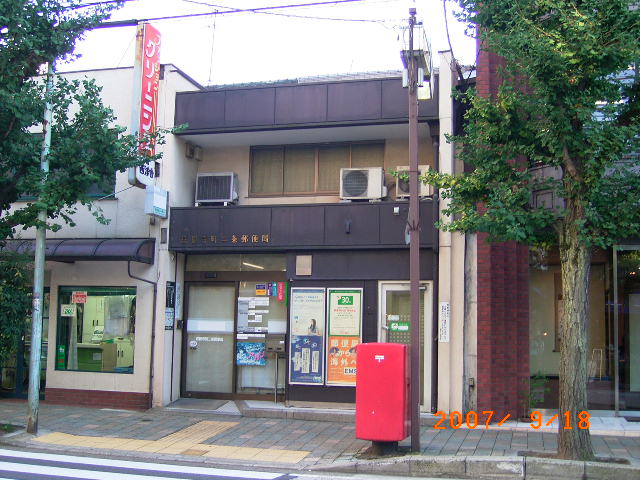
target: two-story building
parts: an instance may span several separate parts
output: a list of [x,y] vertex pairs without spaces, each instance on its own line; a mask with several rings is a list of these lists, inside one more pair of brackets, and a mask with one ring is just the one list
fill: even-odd
[[[251,85],[235,85],[176,94],[176,123],[189,125],[177,135],[197,151],[197,173],[194,179],[194,205],[172,209],[168,249],[184,259],[184,305],[182,314],[180,395],[189,397],[282,399],[295,406],[311,402],[354,403],[355,347],[359,342],[388,341],[408,343],[412,326],[409,317],[409,258],[405,235],[408,207],[407,183],[388,172],[408,168],[408,100],[399,72],[329,77]],[[450,327],[455,340],[439,348],[436,306],[439,300],[450,301],[453,281],[462,281],[464,256],[459,254],[456,266],[451,260],[452,242],[441,245],[433,224],[438,215],[438,203],[428,186],[421,188],[421,353],[422,405],[427,412],[441,404],[462,406],[462,396],[451,390],[450,373],[462,376],[462,308],[453,307]],[[420,162],[421,168],[451,168],[451,149],[439,147],[452,128],[451,73],[445,52],[440,72],[431,84],[433,95],[419,104]],[[449,263],[444,274],[438,270],[441,251]]]
[[[155,185],[169,192],[169,220],[144,214],[145,190],[128,185],[126,174],[117,174],[114,192],[102,192],[96,201],[112,222],[101,226],[87,213],[78,213],[76,227],[48,233],[46,284],[49,300],[45,345],[45,399],[54,402],[140,408],[168,404],[181,396],[232,399],[268,398],[303,405],[307,402],[350,403],[354,401],[355,347],[359,342],[382,341],[408,342],[412,325],[409,319],[409,258],[405,235],[408,206],[408,183],[389,174],[408,166],[408,97],[398,71],[248,85],[202,88],[170,64],[162,69],[158,126],[186,125],[179,133],[168,136]],[[465,339],[464,236],[438,233],[433,224],[439,213],[439,202],[428,186],[420,187],[421,243],[421,369],[423,409],[463,409],[464,343],[473,344],[475,339]],[[441,53],[440,71],[430,80],[430,98],[419,102],[420,167],[454,171],[453,153],[444,136],[453,131],[454,115],[450,93],[453,83],[450,53]],[[103,88],[103,97],[124,125],[130,116],[132,68],[64,74],[93,77]],[[19,395],[26,376],[23,362],[3,368],[3,388]],[[30,252],[33,235],[28,230],[13,248]],[[447,323],[439,328],[436,319],[439,305],[447,307]]]

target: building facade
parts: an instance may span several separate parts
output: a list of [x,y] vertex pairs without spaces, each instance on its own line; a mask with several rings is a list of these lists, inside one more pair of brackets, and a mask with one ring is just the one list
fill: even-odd
[[[167,139],[155,185],[169,192],[169,219],[144,214],[145,190],[128,185],[125,173],[117,175],[114,191],[96,200],[111,224],[99,225],[88,212],[76,214],[76,227],[48,233],[46,276],[49,309],[45,324],[43,386],[45,399],[51,402],[134,408],[165,405],[183,396],[222,398],[267,398],[301,405],[318,402],[336,406],[354,401],[355,347],[359,342],[382,341],[407,342],[412,327],[409,317],[409,264],[405,233],[408,204],[406,183],[388,172],[408,168],[408,101],[399,72],[203,89],[172,65],[164,65],[161,76],[158,127],[185,126]],[[421,400],[423,410],[463,409],[464,345],[475,341],[464,337],[464,236],[438,233],[433,226],[441,206],[427,186],[421,190]],[[441,70],[431,81],[431,98],[419,102],[420,168],[456,169],[445,135],[453,130],[451,58],[447,52],[441,54]],[[92,76],[102,86],[105,103],[114,109],[121,125],[130,117],[132,68],[64,74],[73,77]],[[26,383],[26,366],[20,354],[15,364],[2,366],[2,392],[20,396]],[[27,230],[12,248],[27,252],[32,250],[34,233]],[[443,334],[439,336],[438,306],[446,305],[449,313]]]

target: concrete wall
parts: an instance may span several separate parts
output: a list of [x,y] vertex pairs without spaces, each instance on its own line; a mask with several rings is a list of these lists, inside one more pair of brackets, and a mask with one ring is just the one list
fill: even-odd
[[[464,366],[465,362],[464,348],[465,340],[465,236],[462,234],[439,231],[439,240],[438,306],[446,302],[450,308],[449,333],[449,342],[438,342],[438,388],[437,409],[443,411],[462,411],[463,405]],[[439,168],[441,172],[453,174],[460,171],[460,166],[456,163],[455,146],[447,141],[445,135],[453,133],[453,112],[450,92],[457,81],[450,51],[440,52],[440,94],[439,105],[440,127],[439,150]],[[440,216],[449,203],[441,198],[440,203]]]

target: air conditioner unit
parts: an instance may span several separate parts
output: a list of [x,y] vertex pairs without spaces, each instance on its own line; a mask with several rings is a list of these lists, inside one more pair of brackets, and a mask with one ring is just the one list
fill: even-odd
[[[398,177],[397,179],[396,194],[396,199],[409,199],[409,180],[402,179]],[[419,197],[433,196],[433,186],[419,182]],[[395,170],[398,172],[407,172],[408,175],[409,167],[407,166],[397,166]],[[419,175],[422,176],[430,167],[428,166],[418,166]]]
[[340,173],[340,198],[347,200],[377,200],[386,197],[387,193],[387,188],[385,184],[385,176],[383,167],[371,167],[367,168],[341,168]]
[[238,198],[238,184],[237,175],[233,172],[225,172],[221,173],[203,173],[197,174],[196,192],[195,205],[205,205],[235,202]]

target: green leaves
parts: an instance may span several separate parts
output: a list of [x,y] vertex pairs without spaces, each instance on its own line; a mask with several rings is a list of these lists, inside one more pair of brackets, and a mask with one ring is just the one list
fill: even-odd
[[[49,155],[50,171],[46,178],[40,170],[40,155],[42,143],[41,127],[45,103],[44,80],[36,76],[44,63],[72,54],[75,41],[88,29],[102,22],[118,4],[112,3],[80,8],[78,0],[0,0],[0,239],[13,235],[17,229],[37,225],[37,210],[47,209],[50,229],[57,229],[62,221],[72,224],[71,215],[79,204],[89,205],[93,198],[87,193],[97,186],[111,187],[118,171],[143,164],[158,157],[149,158],[140,153],[140,144],[151,140],[162,144],[163,131],[141,140],[134,136],[125,134],[125,128],[117,125],[114,113],[102,103],[100,86],[87,79],[72,81],[58,76],[49,98],[53,104],[52,141]],[[107,221],[98,210],[94,211],[99,221]],[[15,202],[26,197],[32,200],[25,204]]]
[[[640,234],[640,163],[637,155],[625,157],[624,169],[619,165],[624,155],[637,149],[640,136],[640,78],[635,70],[628,68],[640,58],[640,12],[629,8],[631,2],[622,0],[495,0],[488,2],[461,0],[467,20],[477,22],[483,47],[504,57],[504,66],[499,72],[503,82],[497,93],[489,97],[479,96],[471,89],[457,97],[469,105],[464,135],[450,138],[459,145],[460,157],[474,172],[453,177],[430,172],[425,180],[437,186],[448,203],[446,212],[452,220],[441,225],[445,229],[488,232],[494,240],[513,240],[530,244],[549,243],[567,221],[577,225],[581,241],[604,248],[621,239]],[[541,205],[542,198],[556,198],[553,209]],[[542,179],[532,166],[540,171],[561,173]],[[562,206],[573,205],[571,216]]]
[[0,255],[0,364],[4,364],[7,359],[14,355],[19,340],[24,331],[25,321],[31,310],[31,282],[32,274],[29,268],[31,260],[28,256],[17,255],[10,252],[3,251]]

